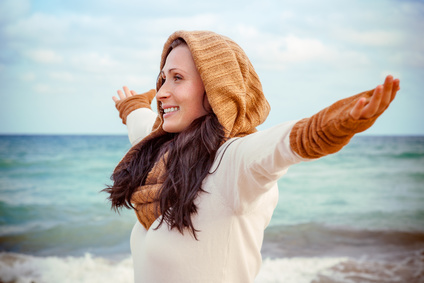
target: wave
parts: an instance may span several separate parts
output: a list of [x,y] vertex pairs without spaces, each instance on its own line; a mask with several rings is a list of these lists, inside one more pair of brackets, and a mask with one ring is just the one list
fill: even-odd
[[332,282],[349,283],[371,283],[375,282],[396,283],[424,283],[424,250],[418,250],[411,255],[401,258],[394,258],[389,261],[362,259],[358,260],[350,259],[339,263],[318,273],[316,278],[312,283],[328,283]]
[[[424,279],[424,250],[417,252],[413,255],[402,259],[388,262],[363,259],[355,259],[343,257],[304,257],[265,259],[257,277],[254,283],[277,283],[281,282],[288,283],[368,283],[375,282],[398,283],[402,282],[417,283],[422,283]],[[98,282],[107,283],[122,283],[133,282],[133,264],[130,255],[115,259],[109,259],[101,257],[95,257],[88,253],[81,257],[41,257],[12,253],[0,253],[0,282],[6,283],[17,282],[41,282],[46,283],[67,282],[94,283]]]
[[424,158],[424,153],[416,152],[403,152],[401,153],[394,154],[387,156],[389,157],[397,159],[420,159]]
[[118,282],[125,283],[133,282],[133,274],[132,259],[128,257],[118,260],[114,260],[98,257],[94,257],[90,254],[86,254],[82,257],[40,257],[11,253],[0,253],[0,282],[8,283],[11,282],[37,282],[52,283],[61,282],[65,283],[78,282],[82,283],[111,282]]
[[293,225],[288,226],[282,225],[269,227],[265,232],[262,254],[266,257],[280,258],[305,256],[310,257],[342,257],[346,256],[354,258],[360,258],[364,256],[377,259],[386,259],[395,256],[414,253],[415,251],[424,249],[424,231],[370,230],[360,230],[338,227],[334,227],[313,223],[307,223],[303,224]]
[[344,258],[335,258],[331,257],[325,258],[312,257],[310,258],[302,257],[278,259],[265,259],[261,270],[254,283],[277,283],[281,282],[288,283],[373,283],[377,282],[394,283],[424,283],[424,250],[416,251],[413,255],[398,260],[384,261],[371,260],[364,258],[360,259]]
[[310,283],[319,278],[318,275],[329,269],[348,260],[347,258],[317,258],[313,257],[309,258],[305,257],[297,257],[293,258],[282,258],[274,259],[266,258],[263,262],[261,269],[254,283],[276,283],[280,282],[289,283]]

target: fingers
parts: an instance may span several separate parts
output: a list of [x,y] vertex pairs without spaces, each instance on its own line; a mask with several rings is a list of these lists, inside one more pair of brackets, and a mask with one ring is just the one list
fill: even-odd
[[399,79],[395,79],[390,75],[389,74],[386,78],[383,86],[382,97],[378,110],[376,112],[378,115],[384,112],[388,107],[395,97],[400,88],[400,83]]
[[366,103],[366,99],[367,98],[363,97],[362,98],[358,100],[354,107],[352,109],[350,113],[350,116],[354,119],[359,119],[361,118],[361,114],[364,107]]
[[390,75],[388,75],[385,80],[383,87],[383,89],[381,101],[381,107],[384,107],[384,109],[378,109],[382,111],[381,112],[385,110],[392,100],[393,81],[393,77]]
[[393,101],[397,93],[400,89],[400,81],[399,79],[395,79],[393,82],[393,87],[392,91],[391,98],[390,102]]
[[112,98],[115,103],[119,101],[137,94],[134,90],[131,90],[131,92],[127,86],[124,86],[123,88],[124,92],[121,91],[123,90],[118,90],[117,93],[119,98],[118,98],[115,96],[112,97]]
[[390,75],[386,77],[384,84],[376,87],[373,94],[368,100],[364,97],[359,100],[352,109],[350,113],[351,117],[355,119],[367,119],[379,115],[385,111],[395,97],[397,92],[400,88],[400,83],[399,79],[395,79]]

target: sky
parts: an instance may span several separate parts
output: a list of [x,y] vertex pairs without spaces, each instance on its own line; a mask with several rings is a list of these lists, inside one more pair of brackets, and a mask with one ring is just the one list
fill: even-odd
[[122,124],[111,97],[124,85],[141,93],[155,87],[162,48],[168,36],[177,30],[211,30],[234,39],[247,53],[261,80],[265,94],[272,107],[267,121],[258,129],[268,128],[281,122],[309,117],[337,100],[374,88],[383,82],[386,75],[391,74],[401,80],[401,89],[390,107],[365,134],[374,135],[424,135],[424,35],[424,1],[410,0],[309,0],[275,0],[237,1],[225,0],[203,1],[195,0],[183,1],[158,0],[152,1],[120,0],[56,0],[0,0],[0,134],[126,134],[126,127]]

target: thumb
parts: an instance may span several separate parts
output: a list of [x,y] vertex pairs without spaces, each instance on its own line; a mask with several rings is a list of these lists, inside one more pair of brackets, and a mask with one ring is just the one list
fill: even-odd
[[361,118],[361,114],[363,109],[364,109],[366,103],[366,99],[367,98],[363,97],[362,98],[358,100],[352,109],[349,114],[350,114],[351,118],[355,119],[357,120]]

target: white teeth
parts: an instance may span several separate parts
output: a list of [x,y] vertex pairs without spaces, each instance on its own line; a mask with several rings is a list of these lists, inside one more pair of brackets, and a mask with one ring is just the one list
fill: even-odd
[[164,109],[164,113],[168,113],[173,112],[179,110],[179,107],[172,107]]

